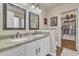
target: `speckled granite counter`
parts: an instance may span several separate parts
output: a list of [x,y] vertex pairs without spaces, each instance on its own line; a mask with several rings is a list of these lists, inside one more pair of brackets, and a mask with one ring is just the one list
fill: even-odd
[[0,41],[0,52],[1,52],[8,49],[19,46],[23,44],[27,43],[40,39],[48,36],[50,34],[48,33],[43,33],[34,35],[26,36],[20,38],[16,38],[12,39],[12,38],[1,40]]

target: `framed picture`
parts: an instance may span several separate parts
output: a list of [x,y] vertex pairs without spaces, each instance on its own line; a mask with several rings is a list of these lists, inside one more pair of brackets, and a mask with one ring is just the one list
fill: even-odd
[[29,12],[29,29],[33,30],[34,29],[39,29],[39,15],[35,14],[31,12]]
[[50,20],[50,26],[57,26],[57,16],[53,17],[51,17]]
[[44,25],[45,25],[49,24],[47,23],[48,19],[46,18],[44,18]]

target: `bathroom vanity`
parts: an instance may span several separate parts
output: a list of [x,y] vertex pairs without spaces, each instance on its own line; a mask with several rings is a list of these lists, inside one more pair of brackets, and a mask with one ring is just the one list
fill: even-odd
[[27,36],[26,36],[19,38],[13,38],[12,40],[12,38],[1,40],[0,41],[0,56],[44,56],[48,54],[50,49],[50,45],[49,47],[50,43],[49,45],[50,38],[49,34],[43,33],[45,34],[38,34]]

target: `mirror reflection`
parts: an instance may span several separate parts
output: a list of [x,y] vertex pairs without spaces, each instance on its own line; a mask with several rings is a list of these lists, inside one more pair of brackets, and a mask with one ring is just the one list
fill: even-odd
[[26,17],[25,19],[26,15],[25,17],[26,14],[26,11],[23,9],[19,7],[12,4],[7,3],[9,4],[4,4],[4,8],[5,6],[4,10],[6,11],[5,14],[5,20],[6,24],[5,25],[5,30],[6,28],[11,29],[25,29],[25,23]]

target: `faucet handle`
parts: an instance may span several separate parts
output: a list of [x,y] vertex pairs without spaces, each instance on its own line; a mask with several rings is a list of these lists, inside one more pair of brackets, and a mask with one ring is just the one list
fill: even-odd
[[18,31],[16,34],[16,37],[20,37],[20,33]]

